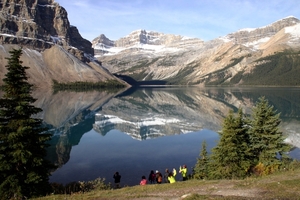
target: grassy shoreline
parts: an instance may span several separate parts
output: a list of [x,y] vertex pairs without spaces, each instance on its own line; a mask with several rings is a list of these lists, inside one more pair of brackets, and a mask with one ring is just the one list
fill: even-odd
[[194,179],[183,182],[177,182],[173,184],[155,184],[143,186],[138,186],[126,187],[115,190],[96,190],[86,193],[66,195],[52,195],[45,197],[37,198],[41,200],[80,199],[92,199],[96,200],[107,199],[145,199],[149,200],[160,199],[184,199],[188,200],[197,199],[293,199],[299,199],[300,195],[300,167],[294,170],[278,172],[268,176],[247,178],[242,180],[196,180]]

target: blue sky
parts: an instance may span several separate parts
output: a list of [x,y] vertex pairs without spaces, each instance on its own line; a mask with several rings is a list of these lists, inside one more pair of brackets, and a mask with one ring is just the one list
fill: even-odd
[[244,28],[256,28],[268,25],[276,21],[289,16],[293,16],[300,19],[300,0],[204,0],[54,0],[67,10],[70,24],[77,27],[82,37],[91,41],[101,34],[105,34],[110,40],[115,40],[125,36],[138,29],[142,29],[172,34],[199,38],[206,41],[220,37]]

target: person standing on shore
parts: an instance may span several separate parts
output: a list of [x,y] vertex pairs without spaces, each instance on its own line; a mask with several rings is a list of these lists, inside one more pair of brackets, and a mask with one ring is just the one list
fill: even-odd
[[153,170],[151,170],[149,175],[148,179],[151,184],[155,183],[156,175]]
[[165,183],[169,183],[168,177],[169,175],[169,170],[167,169],[165,170],[164,179]]
[[187,166],[185,165],[184,164],[182,168],[180,165],[179,172],[180,173],[182,174],[182,181],[186,181],[187,179]]
[[121,176],[119,173],[120,172],[116,172],[113,177],[114,179],[114,184],[115,182],[114,187],[115,189],[120,188],[120,184]]
[[161,184],[162,182],[162,175],[157,169],[156,172],[156,182],[157,184]]

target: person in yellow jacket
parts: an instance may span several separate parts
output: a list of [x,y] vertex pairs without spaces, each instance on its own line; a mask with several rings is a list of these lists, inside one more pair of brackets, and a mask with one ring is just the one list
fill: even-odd
[[180,165],[179,172],[180,173],[182,174],[182,180],[185,181],[187,180],[187,166],[185,165],[184,164],[182,168]]
[[174,167],[173,172],[170,172],[168,178],[169,183],[175,183],[176,181],[175,177],[177,172],[176,173],[176,169]]

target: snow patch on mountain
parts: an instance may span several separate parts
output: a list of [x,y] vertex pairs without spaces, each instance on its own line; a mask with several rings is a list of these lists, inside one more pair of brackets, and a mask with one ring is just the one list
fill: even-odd
[[238,32],[245,32],[243,31],[247,32],[250,32],[256,30],[256,28],[246,28],[238,30]]
[[96,55],[96,57],[103,56],[109,56],[114,55],[126,50],[135,49],[141,52],[141,51],[149,53],[155,53],[153,54],[164,52],[172,53],[173,52],[177,52],[181,50],[180,48],[167,47],[164,45],[154,45],[148,44],[138,43],[134,45],[129,47],[113,47],[107,46],[103,44],[96,44],[98,45],[94,46],[94,49],[103,51],[109,53],[106,53],[102,55]]
[[[31,40],[37,40],[41,41],[46,42],[46,41],[39,39],[28,37],[16,36],[12,34],[0,33],[0,35],[7,37],[17,38],[21,38]],[[49,42],[47,43],[54,44],[50,42]]]
[[299,39],[300,35],[300,23],[298,24],[297,24],[293,26],[289,27],[287,27],[283,30],[285,30],[285,33],[288,33],[292,35],[292,37],[298,37]]
[[244,46],[248,47],[252,47],[254,49],[259,49],[259,46],[264,43],[268,42],[270,39],[270,37],[264,37],[266,38],[262,38],[258,40],[251,42],[250,42],[243,44]]
[[181,40],[188,40],[193,39],[193,38],[185,36],[183,36]]
[[228,36],[225,36],[217,38],[221,40],[225,43],[227,43],[232,41],[233,40],[228,37]]
[[300,23],[296,24],[296,25],[284,28],[284,30],[286,34],[290,34],[290,38],[288,42],[289,43],[291,44],[300,43]]

